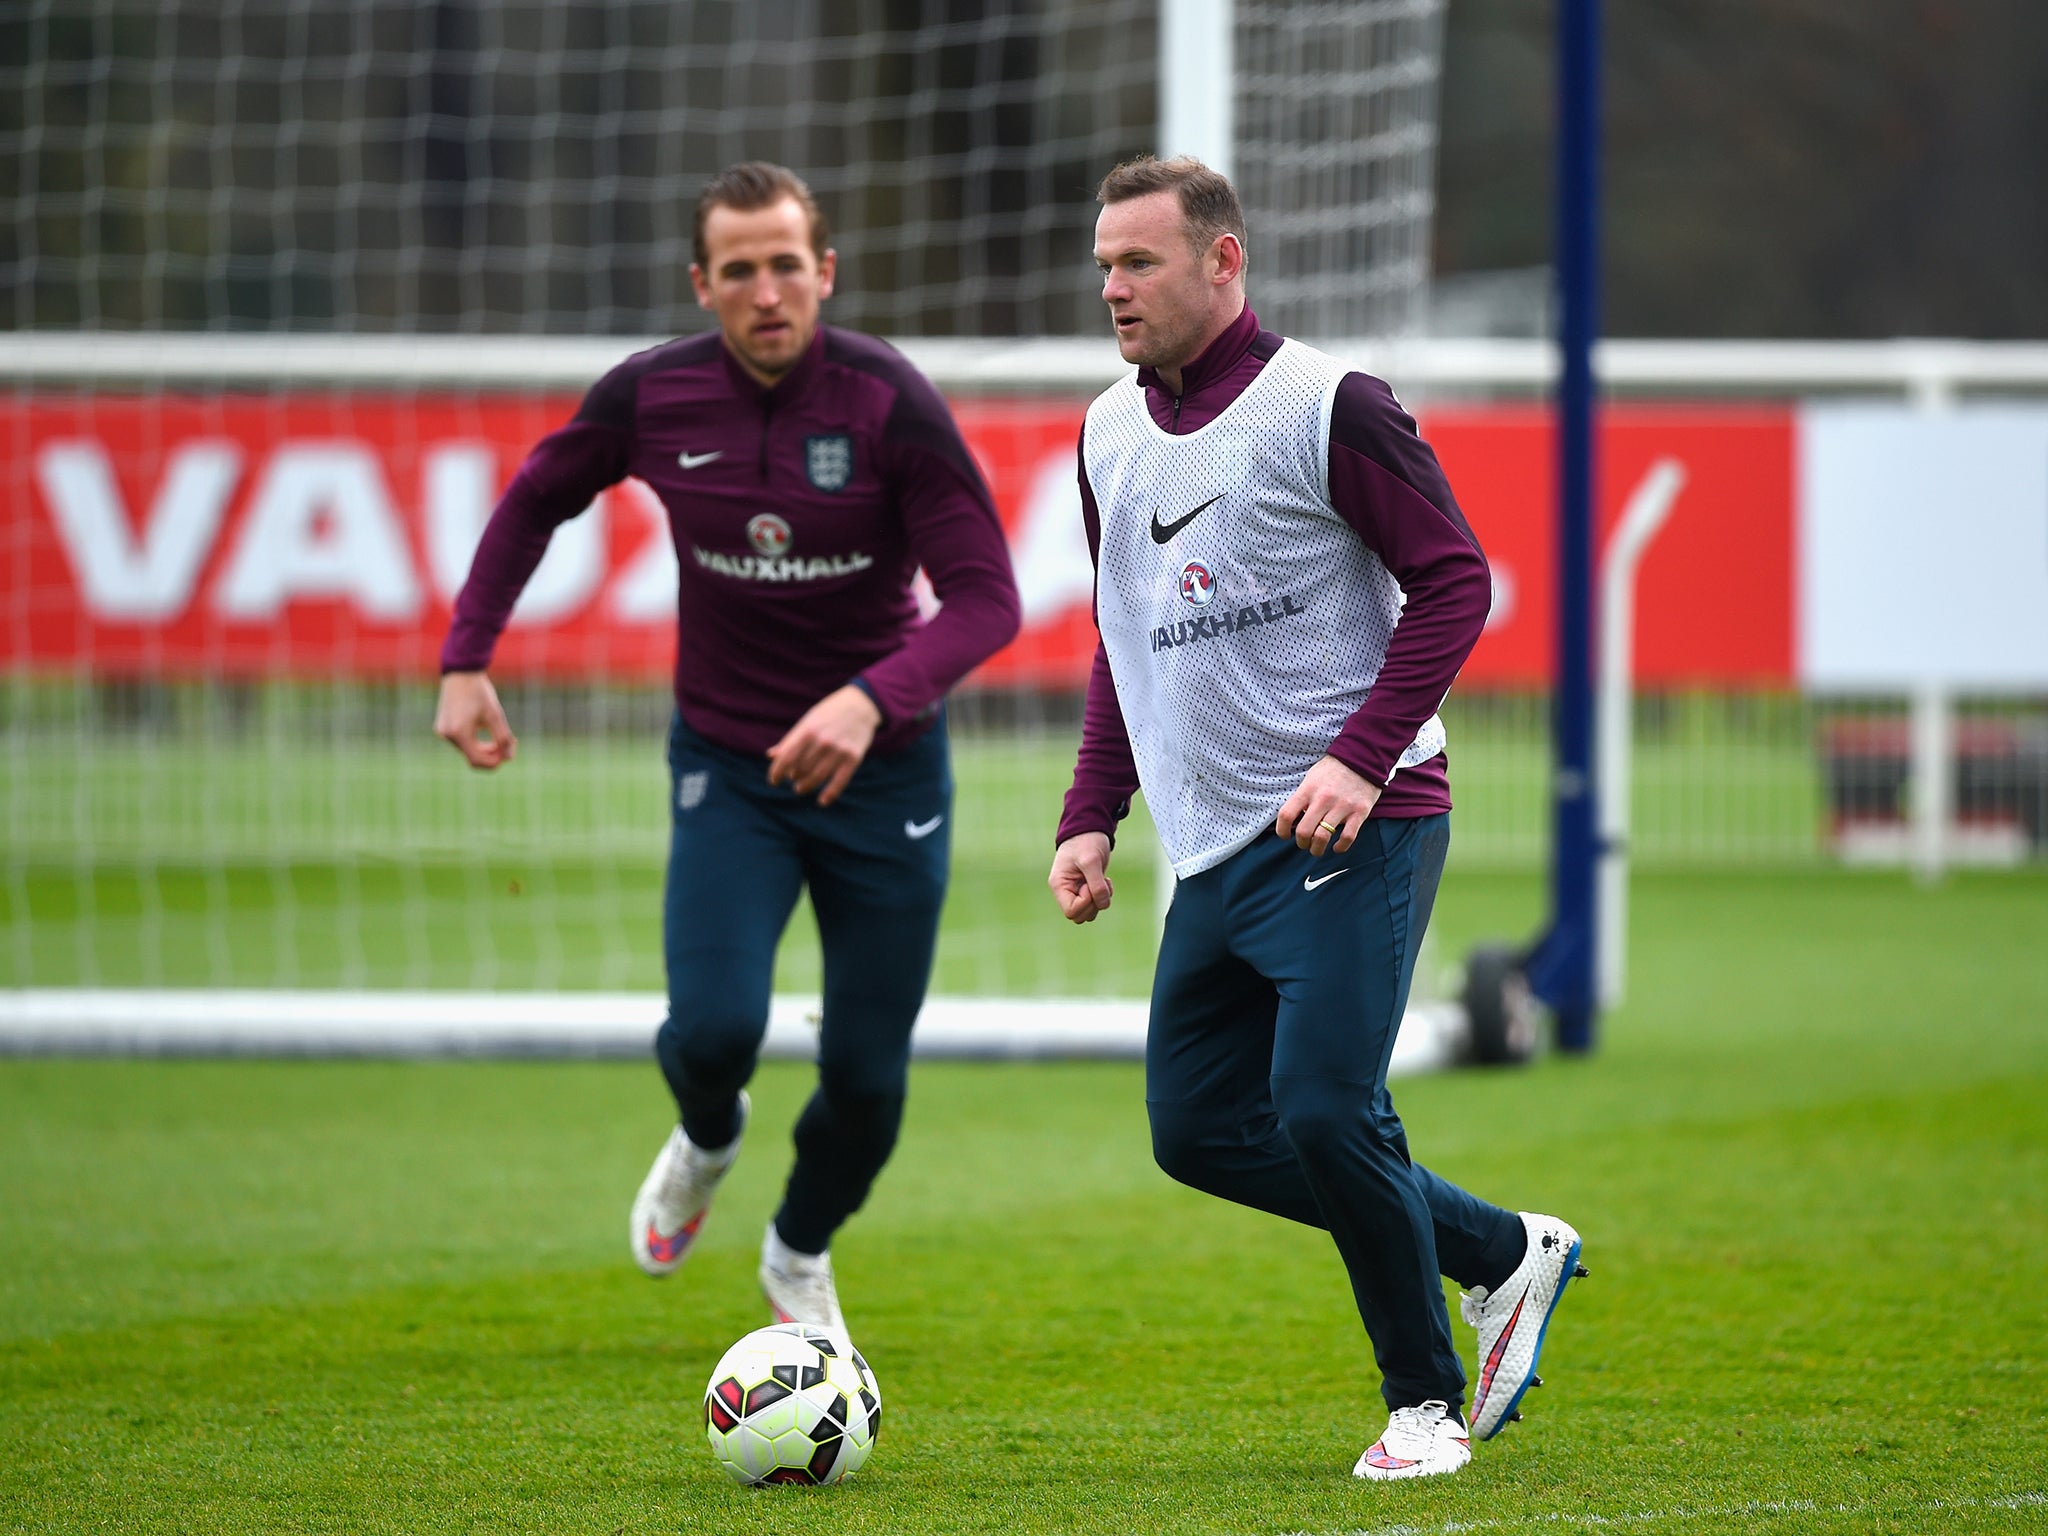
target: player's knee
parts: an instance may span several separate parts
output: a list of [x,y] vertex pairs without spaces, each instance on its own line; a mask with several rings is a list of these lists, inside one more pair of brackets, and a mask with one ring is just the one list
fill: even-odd
[[836,1115],[849,1126],[857,1126],[863,1130],[886,1129],[891,1135],[900,1122],[905,1101],[904,1083],[885,1074],[849,1074],[820,1069],[820,1086]]
[[900,1105],[908,1093],[908,1050],[907,1042],[901,1050],[873,1049],[861,1052],[840,1051],[819,1062],[819,1084],[824,1093],[836,1103],[893,1100]]
[[657,1035],[656,1050],[664,1066],[686,1077],[724,1077],[736,1073],[748,1075],[757,1055],[767,1023],[760,1011],[709,998],[672,998],[669,1014]]
[[1173,1180],[1204,1191],[1212,1181],[1215,1117],[1196,1106],[1174,1103],[1148,1102],[1153,1157],[1157,1166]]
[[864,1167],[879,1168],[893,1149],[900,1130],[905,1100],[901,1093],[859,1091],[833,1081],[829,1074],[821,1074],[821,1098],[800,1118],[796,1133],[800,1144],[816,1138],[818,1153]]
[[1312,1164],[1326,1156],[1376,1143],[1381,1139],[1377,1121],[1373,1115],[1369,1090],[1332,1078],[1276,1075],[1272,1081],[1274,1102],[1284,1134],[1298,1157]]

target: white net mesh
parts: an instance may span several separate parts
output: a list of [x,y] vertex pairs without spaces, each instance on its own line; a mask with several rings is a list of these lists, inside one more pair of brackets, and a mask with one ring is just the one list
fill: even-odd
[[1444,0],[1393,0],[1316,4],[1243,0],[1236,7],[1236,177],[1246,204],[1258,308],[1263,321],[1282,332],[1315,341],[1408,335],[1423,328],[1428,300]]
[[[1150,0],[980,5],[927,0],[764,0],[743,4],[608,0],[588,4],[298,0],[218,4],[45,0],[17,10],[0,82],[14,114],[3,145],[15,327],[657,334],[696,322],[687,279],[694,186],[733,160],[764,157],[802,168],[832,215],[843,264],[842,323],[889,335],[1057,335],[1092,330],[1098,301],[1086,256],[1094,182],[1116,160],[1153,147],[1158,7]],[[1285,330],[1312,339],[1400,334],[1418,325],[1427,289],[1443,0],[1243,4],[1237,5],[1236,169],[1252,226],[1261,301]]]
[[[118,373],[17,364],[5,395],[0,690],[0,984],[658,987],[667,659],[665,539],[630,486],[564,532],[533,621],[514,629],[495,672],[523,741],[520,762],[496,777],[469,775],[429,733],[435,645],[483,515],[529,443],[573,411],[580,383],[559,349],[702,328],[687,280],[695,190],[719,166],[759,157],[798,167],[827,208],[842,266],[834,322],[894,337],[1101,337],[1090,238],[1099,176],[1157,139],[1157,0],[776,0],[677,4],[670,0],[29,0],[0,14],[0,327],[50,337],[216,338],[197,365],[163,372],[150,345]],[[996,488],[1027,585],[1027,636],[955,706],[960,828],[938,987],[985,993],[1142,992],[1149,964],[1149,829],[1132,827],[1120,862],[1126,921],[1068,931],[1041,888],[1091,639],[1071,472],[1077,398],[1006,398],[985,380],[961,419]],[[1268,323],[1320,338],[1411,330],[1425,290],[1440,0],[1238,7],[1238,175],[1252,218],[1255,302]],[[533,340],[533,384],[465,384],[443,355],[388,353],[374,385],[300,364],[251,378],[226,348],[251,337],[403,340],[440,334]],[[803,917],[791,929],[780,986],[815,986],[815,950]]]
[[1145,0],[993,5],[923,0],[749,0],[745,3],[262,0],[246,3],[46,0],[15,9],[0,85],[14,117],[3,146],[15,326],[658,335],[700,323],[688,284],[693,198],[704,177],[737,159],[766,158],[800,168],[830,212],[843,265],[839,321],[882,334],[1036,335],[1077,332],[1093,322],[1089,194],[1105,168],[1153,142],[1156,12]]

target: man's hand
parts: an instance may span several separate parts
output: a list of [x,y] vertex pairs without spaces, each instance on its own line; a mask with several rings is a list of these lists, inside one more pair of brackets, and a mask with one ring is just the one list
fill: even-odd
[[867,753],[882,720],[880,710],[864,690],[849,683],[813,706],[769,751],[768,783],[790,783],[796,792],[807,795],[816,792],[819,806],[829,806],[841,795]]
[[1312,766],[1297,789],[1282,806],[1275,823],[1276,836],[1293,839],[1298,846],[1319,857],[1330,851],[1342,853],[1350,849],[1383,791],[1328,754]]
[[461,752],[472,767],[489,772],[514,759],[517,745],[488,674],[480,671],[444,673],[434,724],[435,732]]
[[1110,836],[1101,832],[1085,832],[1068,839],[1058,846],[1047,881],[1066,918],[1077,924],[1091,922],[1111,905],[1113,889],[1106,873],[1112,846]]

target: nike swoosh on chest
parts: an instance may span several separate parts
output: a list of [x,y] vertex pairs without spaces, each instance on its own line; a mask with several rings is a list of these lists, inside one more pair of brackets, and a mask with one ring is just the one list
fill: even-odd
[[1156,544],[1164,545],[1209,508],[1222,500],[1224,496],[1220,494],[1210,498],[1183,515],[1168,523],[1162,523],[1156,510],[1151,514],[1150,529],[1151,537]]

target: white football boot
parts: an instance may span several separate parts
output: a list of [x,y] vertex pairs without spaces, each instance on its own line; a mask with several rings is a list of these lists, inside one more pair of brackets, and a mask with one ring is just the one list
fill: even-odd
[[1477,1332],[1477,1370],[1470,1413],[1470,1432],[1480,1440],[1489,1439],[1520,1416],[1517,1407],[1526,1389],[1543,1384],[1535,1371],[1547,1327],[1568,1281],[1589,1274],[1579,1260],[1582,1246],[1578,1232],[1559,1218],[1520,1212],[1527,1235],[1527,1248],[1522,1262],[1507,1281],[1489,1293],[1483,1286],[1462,1295],[1460,1314]]
[[801,1254],[782,1241],[771,1219],[764,1238],[759,1275],[760,1284],[778,1323],[798,1323],[845,1332],[845,1324],[836,1293],[829,1251],[815,1255]]
[[1470,1461],[1469,1437],[1465,1426],[1443,1400],[1431,1400],[1417,1406],[1394,1409],[1382,1437],[1362,1455],[1354,1468],[1354,1476],[1369,1480],[1389,1480],[1455,1473]]
[[634,1201],[630,1219],[630,1242],[635,1261],[649,1276],[662,1277],[674,1272],[684,1262],[704,1221],[716,1190],[738,1155],[750,1109],[750,1100],[743,1089],[739,1096],[739,1129],[726,1147],[705,1150],[690,1141],[679,1123],[659,1152]]

